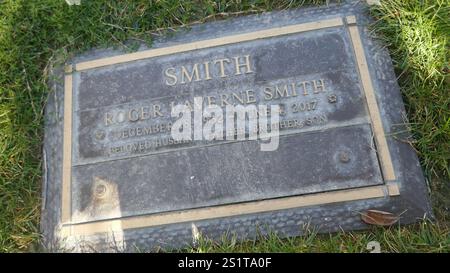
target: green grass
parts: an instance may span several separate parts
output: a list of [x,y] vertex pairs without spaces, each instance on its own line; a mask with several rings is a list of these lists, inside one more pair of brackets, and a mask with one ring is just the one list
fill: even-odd
[[[303,4],[321,4],[327,1],[262,1],[175,1],[106,1],[82,0],[82,5],[69,7],[63,0],[0,0],[0,252],[26,251],[36,249],[39,239],[40,188],[41,182],[41,147],[43,131],[43,109],[48,91],[46,84],[50,63],[63,63],[68,57],[93,47],[117,46],[133,50],[140,41],[151,43],[151,34],[160,34],[163,29],[240,15],[297,7]],[[197,248],[185,251],[284,251],[307,252],[335,251],[356,252],[364,251],[367,241],[375,239],[382,243],[382,250],[395,252],[414,251],[434,252],[449,251],[449,241],[450,173],[449,169],[450,147],[450,105],[448,51],[450,31],[448,22],[450,7],[449,0],[392,0],[383,2],[381,7],[372,8],[372,13],[378,22],[372,27],[385,41],[392,55],[406,104],[410,127],[414,137],[411,141],[418,153],[431,189],[438,224],[423,223],[417,226],[376,229],[365,232],[343,233],[328,235],[318,235],[313,232],[303,237],[281,240],[276,235],[238,244],[231,237],[218,244],[203,240]]]
[[443,253],[450,252],[450,238],[448,228],[444,228],[438,224],[432,224],[424,220],[423,222],[413,226],[403,227],[397,226],[386,229],[380,228],[374,228],[370,231],[358,232],[342,232],[335,234],[318,234],[312,229],[303,236],[292,238],[285,238],[281,239],[275,232],[268,235],[259,235],[256,240],[250,240],[243,243],[238,242],[233,235],[223,236],[222,240],[215,242],[202,237],[195,248],[189,248],[183,251],[198,253],[213,252],[243,252],[247,253],[258,252],[292,252],[296,253],[317,252],[348,253],[358,253],[369,252],[366,245],[372,241],[380,242],[380,250],[383,252],[393,252],[397,253],[408,252],[418,252]]
[[417,151],[429,182],[437,215],[448,220],[450,204],[450,192],[449,188],[450,178],[450,103],[449,74],[450,68],[448,60],[449,52],[450,24],[450,4],[449,0],[403,1],[396,0],[373,10],[373,15],[379,19],[374,28],[384,39],[390,50],[399,76],[399,81],[407,108],[409,123],[413,137],[411,141]]

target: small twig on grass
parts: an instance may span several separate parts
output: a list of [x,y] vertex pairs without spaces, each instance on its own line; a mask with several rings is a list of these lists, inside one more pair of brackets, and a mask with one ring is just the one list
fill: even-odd
[[112,34],[111,33],[111,37],[118,43],[123,47],[127,49],[128,50],[130,50],[130,48],[121,41],[118,39]]
[[30,86],[28,79],[28,75],[26,71],[25,65],[23,61],[23,59],[21,62],[23,67],[23,71],[27,88],[26,87],[27,91],[29,97],[31,106],[34,113],[35,119],[41,118],[38,115],[36,108],[34,104],[31,87]]

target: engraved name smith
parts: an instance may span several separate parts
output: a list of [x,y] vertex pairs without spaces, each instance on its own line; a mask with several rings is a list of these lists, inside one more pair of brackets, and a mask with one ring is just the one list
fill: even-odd
[[[214,78],[225,78],[227,77],[245,74],[254,73],[251,67],[250,55],[243,56],[236,56],[228,58],[221,58],[203,62],[204,63],[195,63],[191,66],[170,67],[164,70],[164,74],[166,78],[165,80],[165,84],[171,86],[179,84],[185,84],[194,81],[196,82],[206,80],[210,80]],[[233,71],[230,73],[226,71]]]

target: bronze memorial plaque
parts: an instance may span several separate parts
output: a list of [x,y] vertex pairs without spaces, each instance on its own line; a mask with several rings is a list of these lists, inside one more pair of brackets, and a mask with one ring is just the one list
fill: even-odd
[[388,53],[367,30],[370,19],[363,3],[351,3],[269,13],[204,24],[158,39],[151,48],[142,47],[137,52],[127,53],[114,50],[94,50],[71,59],[63,69],[54,68],[51,94],[46,110],[46,128],[44,149],[45,165],[42,224],[46,244],[51,248],[78,251],[130,251],[134,249],[177,248],[193,243],[198,232],[210,238],[218,238],[227,232],[242,238],[252,238],[259,232],[275,231],[284,236],[300,235],[306,223],[322,232],[367,228],[359,212],[375,209],[401,214],[400,223],[409,223],[430,214],[425,183],[419,163],[413,149],[404,142],[404,107]]

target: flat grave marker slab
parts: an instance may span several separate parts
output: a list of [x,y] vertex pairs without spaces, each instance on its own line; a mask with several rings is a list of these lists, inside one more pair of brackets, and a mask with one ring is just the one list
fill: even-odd
[[[46,109],[46,127],[44,149],[44,176],[42,227],[46,243],[51,248],[62,247],[76,251],[113,250],[131,251],[135,248],[182,247],[192,243],[197,231],[211,238],[218,238],[228,231],[242,238],[254,238],[258,232],[276,231],[284,236],[300,235],[307,223],[324,232],[367,228],[359,214],[371,208],[401,214],[400,223],[411,223],[431,213],[424,179],[416,154],[406,142],[404,108],[388,53],[368,32],[367,6],[350,1],[342,4],[261,14],[199,25],[156,41],[152,48],[143,48],[133,54],[110,50],[94,50],[72,59],[64,69],[55,69],[51,95]],[[250,125],[244,128],[246,139],[237,139],[235,127],[228,136],[228,120],[221,128],[222,139],[195,138],[195,127],[191,139],[177,140],[172,134],[178,118],[171,113],[176,105],[184,106],[195,121],[198,111],[213,105],[225,110],[229,106],[278,106],[278,110],[268,114],[271,129],[279,134],[276,149],[268,151],[261,148],[268,139],[250,139]],[[205,125],[211,117],[200,116],[200,124]],[[261,135],[261,122],[255,130]],[[266,115],[258,112],[257,119]]]

